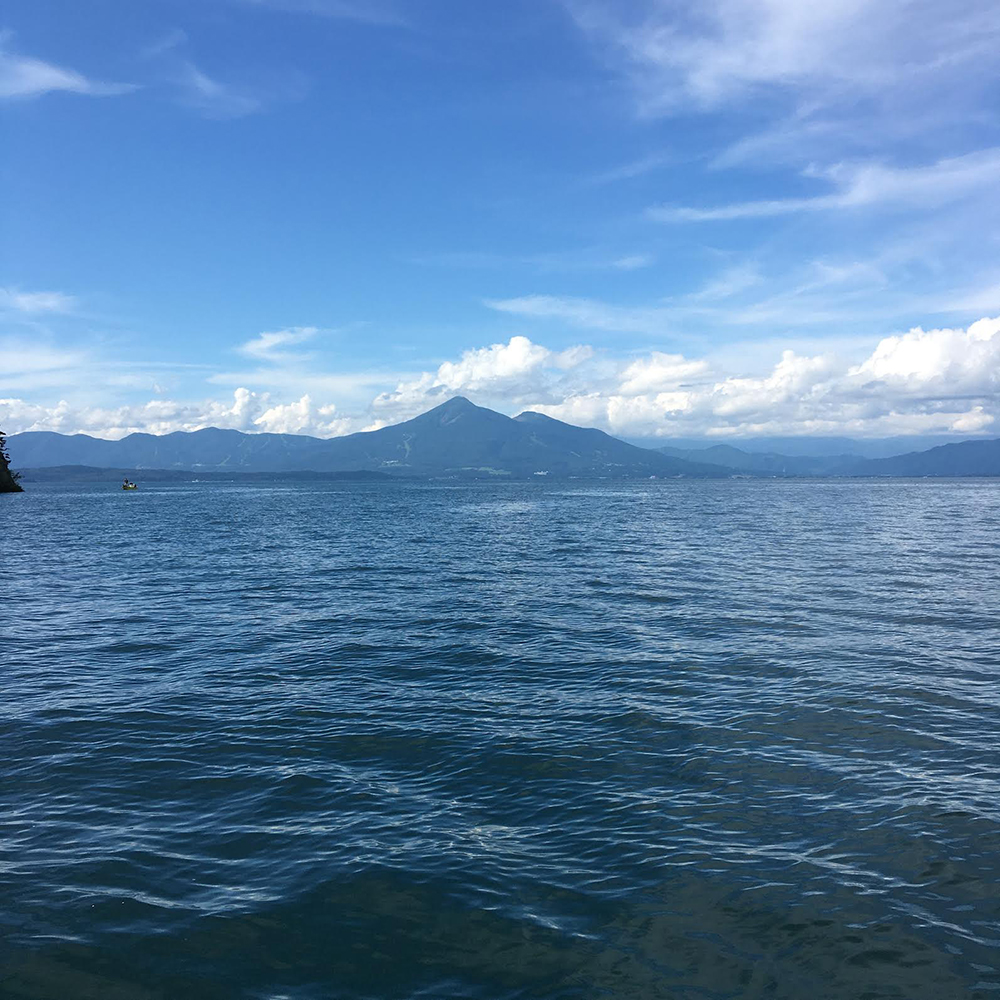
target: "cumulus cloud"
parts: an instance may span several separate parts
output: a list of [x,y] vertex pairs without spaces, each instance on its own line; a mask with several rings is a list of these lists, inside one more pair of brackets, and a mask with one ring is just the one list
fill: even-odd
[[[965,328],[916,329],[886,337],[852,357],[786,350],[760,370],[729,370],[721,356],[711,359],[657,351],[616,358],[582,345],[557,352],[523,336],[469,350],[432,370],[408,376],[357,409],[342,413],[331,399],[304,394],[276,397],[239,386],[229,399],[188,402],[163,399],[110,409],[61,401],[51,408],[16,398],[0,399],[0,423],[10,433],[25,430],[81,431],[114,438],[139,429],[159,433],[212,426],[332,437],[406,419],[457,394],[510,413],[530,408],[579,425],[597,426],[623,436],[712,436],[720,438],[778,434],[876,436],[924,433],[982,434],[993,431],[1000,411],[1000,318],[985,318]],[[41,355],[31,365],[43,373],[59,360]],[[760,364],[763,347],[743,352],[745,364]]]
[[99,437],[116,439],[134,432],[160,434],[214,427],[252,432],[299,433],[320,437],[332,437],[360,429],[367,420],[363,418],[336,417],[334,404],[316,406],[307,393],[295,402],[284,404],[272,401],[270,395],[238,387],[230,399],[190,401],[162,399],[110,408],[60,401],[53,406],[46,406],[15,398],[0,398],[0,424],[9,434],[24,431],[54,431],[64,433],[86,433]]
[[111,408],[76,404],[61,399],[55,406],[43,406],[16,398],[0,399],[0,420],[10,433],[17,431],[55,431],[65,433],[87,433],[106,438],[119,438],[129,433],[140,431],[157,434],[181,430],[195,430],[210,426],[245,430],[252,429],[254,416],[260,411],[262,401],[256,394],[240,387],[229,401],[181,402],[163,399]]
[[336,417],[336,407],[333,403],[316,407],[308,394],[304,394],[299,400],[289,404],[277,404],[268,408],[253,421],[255,428],[264,431],[276,433],[303,434],[325,438],[339,436],[359,429],[358,421],[349,417]]
[[383,420],[391,413],[396,420],[411,415],[457,394],[475,394],[485,400],[519,399],[530,393],[544,392],[546,384],[559,380],[553,378],[553,373],[565,373],[578,366],[592,356],[592,348],[578,345],[561,352],[555,352],[532,342],[525,336],[513,336],[508,342],[465,351],[457,362],[443,362],[435,372],[424,372],[417,378],[401,381],[394,390],[380,394],[373,402],[373,408]]
[[984,319],[965,329],[914,330],[881,340],[867,356],[853,364],[833,354],[808,355],[785,349],[770,369],[758,374],[718,371],[720,362],[655,351],[617,363],[586,348],[556,354],[524,338],[512,338],[511,343],[467,352],[460,360],[403,383],[377,398],[373,407],[398,420],[458,392],[468,393],[481,402],[500,400],[502,409],[531,408],[566,421],[597,426],[625,436],[793,434],[845,434],[869,436],[932,432],[977,433],[990,428],[1000,407],[1000,320]]
[[868,358],[849,372],[850,378],[870,384],[870,380],[891,387],[893,392],[921,395],[936,391],[957,394],[987,396],[1000,393],[1000,319],[983,318],[964,329],[937,329],[929,331],[916,328],[903,335],[884,338]]
[[11,51],[8,45],[10,33],[0,31],[0,98],[11,99],[28,99],[59,91],[88,96],[112,96],[126,93],[136,89],[134,85],[102,82],[91,80],[79,72],[52,64],[36,58],[21,55]]
[[732,375],[684,386],[682,382],[704,375],[706,370],[678,355],[650,355],[625,367],[617,384],[602,391],[588,391],[570,395],[556,403],[541,402],[533,408],[571,422],[593,423],[620,434],[660,436],[704,434],[709,436],[779,434],[842,434],[870,436],[933,432],[972,434],[991,428],[1000,409],[1000,319],[983,319],[965,329],[912,330],[905,334],[884,338],[862,362],[851,366],[830,355],[805,356],[786,350],[770,371],[758,376]]

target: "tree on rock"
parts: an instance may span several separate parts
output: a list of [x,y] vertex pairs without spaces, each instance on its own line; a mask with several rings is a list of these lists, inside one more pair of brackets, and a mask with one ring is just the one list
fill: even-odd
[[19,484],[20,474],[11,472],[9,468],[10,458],[7,448],[6,438],[2,430],[0,430],[0,492],[21,492],[22,488]]

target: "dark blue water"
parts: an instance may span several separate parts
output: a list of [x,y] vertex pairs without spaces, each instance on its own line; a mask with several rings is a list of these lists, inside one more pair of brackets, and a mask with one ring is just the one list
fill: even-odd
[[409,998],[996,998],[1000,980],[1000,482],[684,482],[629,485],[221,485],[55,488],[2,497],[2,688],[0,692],[0,996],[50,1000]]

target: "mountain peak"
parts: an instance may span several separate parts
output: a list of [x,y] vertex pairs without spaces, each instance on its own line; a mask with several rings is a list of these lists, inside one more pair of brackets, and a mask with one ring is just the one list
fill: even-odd
[[479,408],[464,396],[457,395],[440,404],[427,412],[456,413]]
[[421,423],[442,424],[447,424],[471,418],[482,420],[486,419],[509,420],[508,418],[487,408],[476,405],[464,396],[454,396],[413,419]]

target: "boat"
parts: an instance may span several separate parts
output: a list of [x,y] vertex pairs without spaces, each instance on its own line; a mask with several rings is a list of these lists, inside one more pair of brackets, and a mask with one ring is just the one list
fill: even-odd
[[137,489],[137,484],[133,483],[123,484],[121,488],[124,490],[133,490]]

